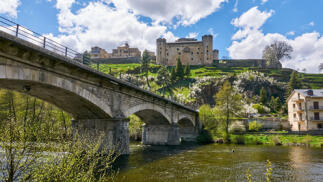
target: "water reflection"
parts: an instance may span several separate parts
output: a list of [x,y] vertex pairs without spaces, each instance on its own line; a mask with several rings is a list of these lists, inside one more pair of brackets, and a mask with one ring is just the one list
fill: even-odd
[[130,155],[118,161],[120,163],[117,164],[121,171],[118,177],[117,181],[196,181],[246,181],[245,174],[246,170],[250,168],[252,175],[253,181],[265,181],[266,160],[269,159],[273,165],[273,181],[297,181],[295,182],[319,181],[323,179],[323,150],[297,147],[254,146],[217,145],[215,144],[205,146],[189,145],[170,147],[164,146],[144,147],[140,145],[132,145],[132,151]]

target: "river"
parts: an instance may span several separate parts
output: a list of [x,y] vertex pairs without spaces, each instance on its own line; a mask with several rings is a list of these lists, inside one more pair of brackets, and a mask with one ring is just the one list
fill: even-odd
[[310,148],[294,146],[271,146],[257,145],[253,146],[214,144],[201,146],[189,144],[178,146],[143,146],[137,143],[131,143],[131,155],[120,158],[116,163],[120,171],[116,181],[120,182],[123,181],[135,182],[174,181],[179,182],[186,181],[207,182],[220,181],[237,182],[246,181],[246,172],[249,167],[253,181],[265,181],[266,160],[269,159],[272,164],[272,181],[287,182],[323,182],[323,149]]

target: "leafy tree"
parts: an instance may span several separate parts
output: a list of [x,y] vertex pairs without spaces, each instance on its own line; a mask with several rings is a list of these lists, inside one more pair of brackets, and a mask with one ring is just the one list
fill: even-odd
[[264,87],[262,87],[260,91],[260,102],[265,105],[267,102],[267,93]]
[[174,82],[175,82],[176,78],[177,77],[176,72],[174,67],[172,67],[171,70],[171,81]]
[[281,101],[279,97],[276,97],[274,102],[275,108],[277,112],[281,109]]
[[270,104],[269,105],[272,112],[277,112],[281,109],[281,105],[280,98],[278,97],[274,98],[274,96],[272,96],[270,102]]
[[150,56],[148,51],[146,49],[143,53],[141,63],[141,71],[144,75],[146,78],[146,82],[148,87],[150,88],[149,79],[148,80],[149,71],[150,65],[149,67],[150,61]]
[[177,59],[177,64],[175,70],[177,78],[182,79],[184,78],[184,71],[180,58]]
[[263,51],[263,58],[266,59],[267,63],[267,65],[273,68],[281,68],[280,60],[284,58],[286,58],[290,59],[291,57],[290,55],[293,50],[292,46],[283,41],[276,41],[270,45],[266,46],[264,50]]
[[290,79],[287,86],[287,96],[289,96],[291,94],[294,89],[298,89],[301,88],[301,82],[298,77],[296,71],[293,71],[290,76]]
[[215,130],[217,127],[216,116],[214,111],[215,110],[211,108],[210,105],[204,104],[199,109],[199,116],[200,120],[202,123],[204,127],[204,129],[211,131],[215,131]]
[[216,103],[216,105],[221,112],[224,116],[225,120],[225,131],[227,136],[228,136],[229,130],[228,131],[230,119],[231,118],[234,116],[238,116],[239,115],[241,110],[242,110],[242,99],[241,95],[235,92],[231,85],[229,81],[225,81],[222,87],[219,92],[215,95]]
[[169,87],[168,86],[171,80],[171,77],[169,72],[167,68],[168,67],[163,66],[158,70],[157,75],[157,83],[163,86],[163,96],[165,92],[165,87]]
[[189,63],[187,63],[184,70],[184,74],[187,78],[191,75],[190,71],[190,67]]

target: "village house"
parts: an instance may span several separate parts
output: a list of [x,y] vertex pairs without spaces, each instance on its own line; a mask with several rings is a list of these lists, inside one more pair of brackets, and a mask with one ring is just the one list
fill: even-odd
[[312,131],[321,130],[323,133],[323,89],[295,89],[287,99],[288,107],[288,118],[292,131]]

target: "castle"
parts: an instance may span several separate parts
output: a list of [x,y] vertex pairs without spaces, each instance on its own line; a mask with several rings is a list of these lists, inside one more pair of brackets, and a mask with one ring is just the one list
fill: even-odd
[[213,39],[212,35],[202,35],[202,41],[197,41],[197,39],[191,38],[181,38],[173,42],[166,42],[166,39],[162,38],[157,39],[157,51],[156,49],[157,56],[156,60],[157,64],[171,66],[175,66],[177,63],[177,59],[180,58],[182,64],[199,65],[211,65],[219,67],[247,67],[268,68],[281,69],[282,67],[281,62],[268,62],[264,59],[225,59],[219,60],[219,51],[216,49],[213,50]]
[[199,65],[209,65],[213,64],[213,60],[218,60],[218,50],[213,50],[213,35],[202,35],[202,41],[197,41],[197,39],[189,38],[181,38],[174,42],[166,42],[166,39],[162,38],[157,39],[156,44],[157,42],[157,51],[156,49],[157,56],[156,60],[157,64],[173,66],[177,64],[177,59],[180,58],[182,64]]

